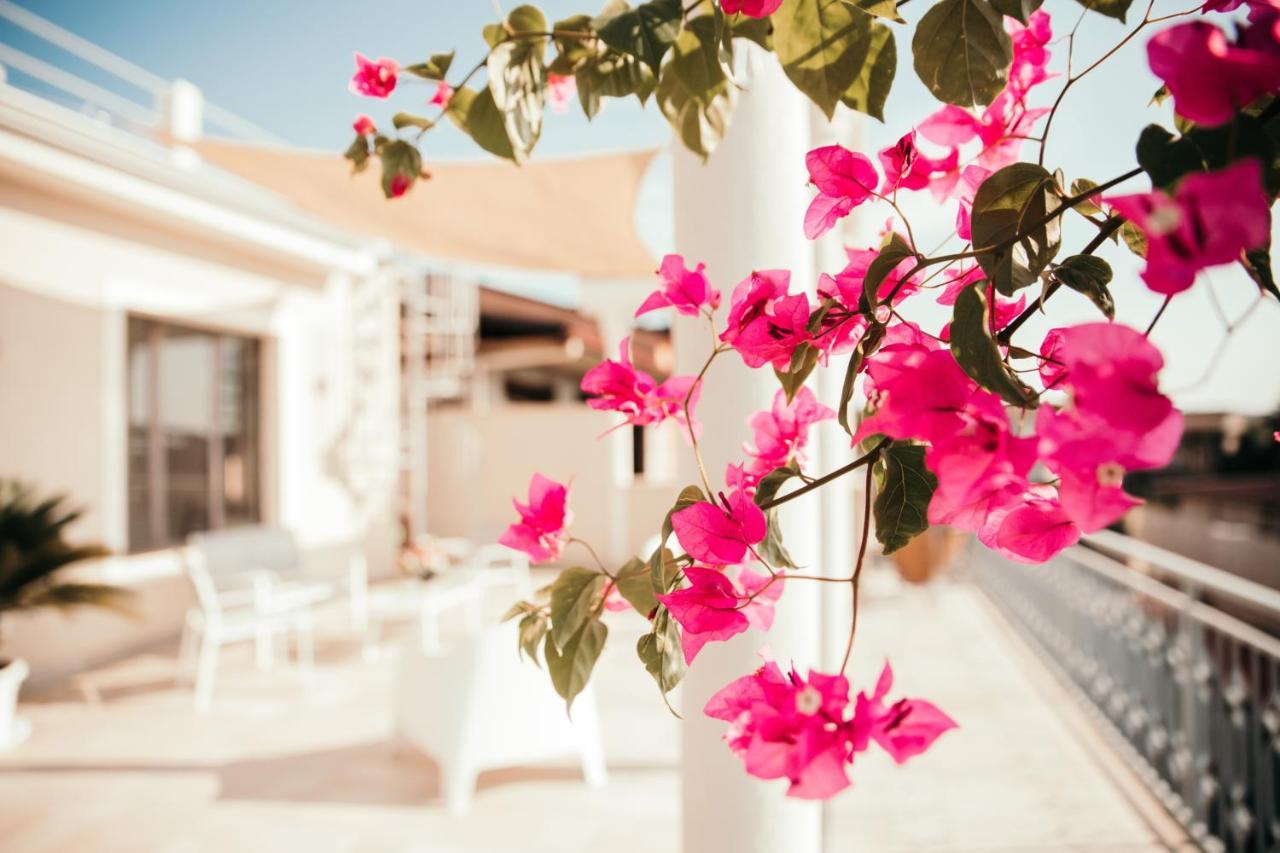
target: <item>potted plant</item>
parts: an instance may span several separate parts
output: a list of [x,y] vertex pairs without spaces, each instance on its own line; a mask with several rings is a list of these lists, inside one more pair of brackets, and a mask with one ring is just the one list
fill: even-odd
[[[16,481],[0,479],[0,623],[5,613],[51,606],[63,609],[85,605],[105,606],[123,611],[127,593],[115,586],[63,579],[66,569],[84,560],[106,556],[106,549],[98,545],[71,545],[64,537],[65,529],[81,515],[81,510],[68,507],[62,496],[40,498],[28,487]],[[16,718],[18,692],[29,671],[27,663],[20,659],[0,658],[0,749],[14,747],[29,734],[29,726]]]

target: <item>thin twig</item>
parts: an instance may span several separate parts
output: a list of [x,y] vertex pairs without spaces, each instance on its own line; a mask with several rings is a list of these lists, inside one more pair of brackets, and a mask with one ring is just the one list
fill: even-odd
[[878,457],[882,449],[893,440],[889,438],[883,438],[872,450],[850,463],[793,491],[760,505],[761,510],[767,510],[797,498],[865,465],[870,466]]
[[871,506],[871,497],[873,481],[873,467],[869,465],[866,472],[864,510],[862,522],[861,540],[856,565],[850,581],[852,592],[851,626],[848,641],[840,669],[842,674],[847,667],[852,652],[856,632],[858,612],[860,577],[865,561],[865,556],[869,538]]

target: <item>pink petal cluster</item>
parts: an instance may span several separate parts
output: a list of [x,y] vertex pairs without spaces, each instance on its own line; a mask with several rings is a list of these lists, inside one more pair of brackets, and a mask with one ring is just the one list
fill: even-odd
[[520,517],[519,521],[509,526],[499,538],[498,543],[527,554],[533,562],[538,563],[558,559],[562,552],[566,539],[565,528],[573,518],[567,506],[568,486],[560,484],[540,474],[534,474],[530,484],[527,504],[513,499],[513,504]]
[[398,173],[392,177],[390,188],[390,198],[399,198],[405,195],[412,185],[412,180],[409,176],[402,173]]
[[721,570],[691,566],[683,570],[688,586],[657,597],[681,626],[682,647],[686,663],[692,663],[700,650],[709,642],[727,640],[751,627],[767,632],[772,625],[776,603],[783,591],[782,575],[775,579],[743,567],[739,571],[736,582]]
[[812,308],[806,294],[789,294],[790,272],[783,270],[754,271],[736,286],[731,296],[726,328],[720,336],[720,340],[732,346],[749,367],[757,368],[769,363],[779,370],[786,370],[797,347],[814,339],[807,326]]
[[[670,418],[685,425],[684,400],[694,386],[694,377],[674,376],[659,384],[649,374],[636,368],[630,360],[630,338],[621,341],[619,360],[606,360],[587,371],[580,384],[582,391],[593,396],[586,403],[595,410],[617,411],[623,414],[628,424],[639,425],[655,424]],[[691,415],[697,401],[698,391],[695,387],[688,406]]]
[[387,98],[395,88],[398,80],[399,66],[393,59],[380,58],[374,62],[356,51],[355,55],[356,71],[350,82],[349,88],[353,93],[373,98]]
[[929,702],[905,698],[886,706],[885,697],[892,684],[892,673],[887,664],[871,697],[861,692],[854,709],[850,708],[850,684],[844,675],[828,675],[811,670],[806,678],[793,669],[785,675],[775,662],[768,662],[753,673],[735,680],[712,696],[703,710],[710,717],[730,723],[724,738],[732,751],[742,759],[748,774],[764,779],[788,779],[788,796],[809,799],[827,799],[851,785],[847,772],[856,755],[875,741],[899,763],[926,750],[941,735],[957,724]]
[[454,87],[444,81],[440,81],[437,86],[433,95],[428,104],[440,107],[442,109],[447,109],[455,91]]
[[1164,363],[1160,351],[1136,330],[1114,323],[1093,323],[1060,330],[1054,351],[1064,372],[1057,385],[1071,394],[1071,404],[1058,411],[1047,405],[1040,408],[1036,424],[1041,458],[1061,479],[1057,495],[1066,514],[1083,532],[1094,532],[1114,522],[1139,501],[1123,491],[1123,476],[1129,470],[1157,468],[1166,465],[1176,451],[1183,429],[1183,416],[1158,389],[1157,376]]
[[782,4],[783,0],[721,0],[721,8],[727,14],[741,13],[749,17],[758,18],[764,18],[776,11]]
[[1221,125],[1260,96],[1280,90],[1280,43],[1276,25],[1280,12],[1268,5],[1258,4],[1251,9],[1250,22],[1233,43],[1221,28],[1202,20],[1179,24],[1157,34],[1148,43],[1148,62],[1153,73],[1163,81],[1173,99],[1175,113],[1202,125]]
[[742,563],[754,546],[763,540],[766,534],[766,518],[746,490],[734,490],[727,497],[721,493],[719,504],[703,501],[695,503],[672,514],[671,519],[672,528],[681,547],[699,563],[710,566],[727,566]]
[[721,294],[711,287],[704,272],[705,264],[700,263],[692,270],[687,269],[685,259],[678,254],[667,254],[663,258],[657,274],[662,284],[660,288],[649,295],[637,310],[635,316],[640,316],[651,311],[672,306],[678,313],[696,317],[702,311],[714,311],[720,304]]
[[[931,524],[946,524],[976,532],[983,543],[1020,562],[1042,562],[1077,541],[1082,532],[1093,532],[1116,521],[1137,501],[1123,492],[1122,479],[1126,470],[1160,467],[1169,460],[1181,436],[1181,415],[1157,388],[1156,375],[1163,364],[1158,351],[1143,336],[1120,324],[1098,323],[1052,331],[1041,349],[1055,361],[1046,384],[1071,393],[1072,404],[1059,412],[1047,404],[1039,408],[1035,435],[1016,435],[999,397],[977,386],[933,339],[900,332],[869,360],[867,394],[875,410],[854,435],[855,443],[876,434],[928,443],[924,461],[939,480],[927,512]],[[1039,459],[1060,478],[1057,487],[1033,483],[1028,477]]]
[[562,75],[554,73],[548,73],[547,78],[546,94],[547,100],[553,112],[559,114],[568,113],[569,105],[577,89],[576,78],[572,75]]
[[1134,223],[1147,236],[1146,266],[1141,276],[1152,291],[1168,295],[1184,291],[1192,285],[1199,270],[1236,261],[1244,251],[1264,245],[1269,237],[1269,202],[1263,185],[1261,167],[1256,159],[1243,159],[1215,172],[1192,174],[1183,179],[1173,196],[1161,191],[1104,198],[1114,210]]
[[356,117],[353,123],[353,129],[359,135],[365,136],[375,134],[377,131],[376,126],[373,121],[368,115],[361,114]]
[[745,448],[750,462],[745,471],[752,485],[768,473],[789,463],[803,464],[805,460],[804,451],[808,443],[808,431],[813,424],[836,417],[833,410],[819,402],[809,387],[802,387],[789,403],[783,390],[776,392],[771,408],[754,414],[747,422],[753,432],[753,445]]
[[809,206],[804,217],[804,233],[810,239],[816,239],[831,229],[836,222],[872,196],[879,181],[879,176],[873,164],[866,156],[852,152],[840,145],[830,145],[811,150],[806,156],[806,164],[811,181],[819,191]]
[[917,190],[929,187],[937,176],[944,176],[955,172],[959,163],[959,148],[953,147],[942,158],[931,158],[921,152],[916,143],[916,131],[912,130],[900,138],[897,143],[878,152],[884,176],[880,191],[884,195],[898,189]]

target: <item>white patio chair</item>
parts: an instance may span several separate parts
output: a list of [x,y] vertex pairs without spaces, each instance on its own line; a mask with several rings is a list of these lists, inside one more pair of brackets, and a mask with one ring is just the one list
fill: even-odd
[[401,658],[394,708],[396,742],[411,745],[433,757],[439,767],[442,793],[448,811],[456,815],[467,811],[479,772],[488,769],[522,766],[569,756],[578,756],[586,784],[598,787],[606,782],[606,769],[594,690],[590,684],[574,701],[571,718],[566,715],[564,702],[555,693],[544,671],[517,657],[517,626],[509,623],[491,628],[442,654],[429,655],[410,645]]
[[[252,640],[255,644],[255,659],[260,669],[271,666],[276,638],[295,637],[299,662],[309,671],[313,663],[313,606],[333,595],[331,585],[281,581],[277,571],[255,565],[281,565],[281,538],[273,536],[251,537],[241,532],[231,539],[225,538],[231,530],[196,534],[190,537],[185,562],[198,604],[187,612],[184,622],[179,655],[179,679],[194,677],[196,709],[206,711],[211,703],[220,649],[227,644]],[[248,546],[255,541],[263,547],[258,552]]]

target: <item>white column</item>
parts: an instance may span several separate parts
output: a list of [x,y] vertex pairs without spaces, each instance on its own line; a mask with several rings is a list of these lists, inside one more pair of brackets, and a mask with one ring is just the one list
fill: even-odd
[[[741,48],[747,62],[739,64],[739,78],[745,87],[726,139],[705,165],[675,143],[674,159],[676,247],[691,263],[705,262],[714,285],[723,291],[726,302],[734,285],[754,269],[785,268],[792,271],[794,289],[813,285],[812,251],[802,232],[803,213],[810,199],[804,162],[810,139],[808,103],[787,81],[773,56]],[[750,632],[730,642],[709,644],[701,653],[682,684],[683,853],[818,853],[823,842],[820,805],[786,798],[784,781],[764,782],[749,776],[722,741],[725,723],[707,718],[701,711],[712,692],[760,665],[755,652],[767,643],[784,667],[793,661],[801,670],[818,663],[820,603],[813,586],[794,582],[784,593],[774,629],[767,635]],[[735,353],[726,353],[711,367],[696,414],[704,427],[704,456],[713,487],[721,488],[726,463],[742,459],[741,444],[750,436],[745,419],[769,404],[779,384],[770,370],[747,370]],[[798,561],[810,566],[818,561],[817,505],[804,499],[788,505],[783,521],[787,546]],[[673,325],[678,374],[695,373],[711,349],[705,322],[680,316]],[[697,481],[691,460],[684,465],[682,482]]]

